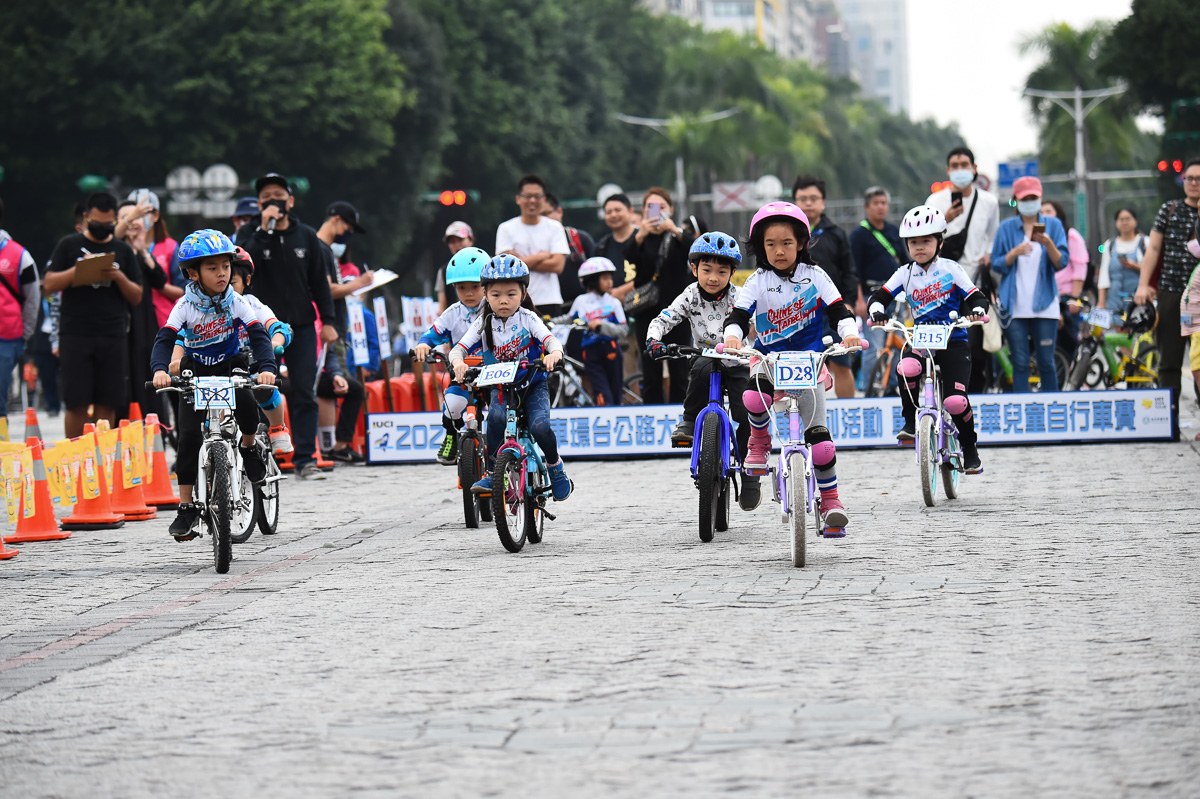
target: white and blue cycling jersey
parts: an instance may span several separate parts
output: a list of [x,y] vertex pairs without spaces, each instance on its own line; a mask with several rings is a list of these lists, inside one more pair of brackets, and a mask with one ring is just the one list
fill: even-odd
[[214,366],[235,358],[241,350],[240,336],[242,329],[246,331],[260,371],[267,370],[274,371],[274,359],[269,337],[250,303],[228,287],[219,297],[212,297],[201,291],[196,283],[189,283],[182,298],[176,303],[156,340],[152,358],[152,368],[165,371],[171,347],[177,341],[182,345],[187,355],[198,364]]
[[598,330],[585,329],[582,338],[582,347],[587,348],[598,342],[610,342],[628,333],[627,323],[622,304],[609,294],[599,294],[590,291],[575,298],[567,316],[588,323],[599,320],[603,323]]
[[[947,324],[951,322],[950,312],[960,313],[960,305],[965,298],[977,289],[960,265],[955,261],[938,257],[926,268],[913,263],[901,267],[887,280],[882,288],[893,298],[900,292],[904,291],[914,319],[918,324]],[[967,339],[967,332],[961,328],[953,331],[949,339],[958,341]]]
[[764,352],[789,351],[821,351],[825,349],[822,340],[826,313],[837,323],[837,331],[842,338],[857,334],[857,327],[836,286],[824,270],[817,266],[801,263],[789,279],[774,270],[759,270],[753,273],[737,294],[731,314],[724,331],[725,336],[747,337],[744,322],[752,319],[757,333],[756,348]]
[[[484,364],[538,359],[544,354],[562,350],[562,345],[551,333],[537,314],[525,308],[520,308],[506,320],[494,315],[487,317],[480,315],[454,347],[461,358],[481,346]],[[545,374],[537,371],[531,375],[523,369],[515,383],[532,385],[545,380]],[[485,318],[491,318],[492,345],[489,349],[484,338],[483,324]]]
[[[458,301],[449,306],[434,322],[430,329],[420,337],[420,342],[432,348],[444,344],[456,345],[480,316],[485,305],[482,300],[479,306],[471,308]],[[468,355],[478,354],[481,345],[477,344],[467,351]]]

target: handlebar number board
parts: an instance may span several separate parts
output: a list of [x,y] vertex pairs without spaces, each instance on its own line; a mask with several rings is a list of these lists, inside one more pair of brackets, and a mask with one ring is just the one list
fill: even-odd
[[916,325],[913,330],[913,338],[912,345],[913,349],[936,350],[946,350],[951,330],[947,325]]
[[516,376],[519,366],[518,362],[501,362],[487,365],[483,367],[476,381],[476,386],[486,386],[503,385],[512,383]]
[[718,359],[727,357],[729,357],[717,352],[715,348],[708,347],[710,348],[703,348],[701,352],[701,357],[718,358]]
[[779,354],[775,364],[775,387],[782,390],[813,389],[817,387],[819,375],[819,363],[816,353],[810,352],[785,352]]
[[1089,313],[1087,321],[1095,326],[1107,329],[1112,327],[1112,323],[1113,319],[1111,310],[1105,309],[1094,309]]
[[227,377],[195,377],[194,382],[195,391],[194,398],[196,410],[209,409],[221,409],[233,411],[236,405],[235,393],[232,379]]

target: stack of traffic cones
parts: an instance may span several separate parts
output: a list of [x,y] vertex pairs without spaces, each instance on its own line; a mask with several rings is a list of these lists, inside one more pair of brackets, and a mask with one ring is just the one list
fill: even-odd
[[176,495],[172,486],[169,467],[166,460],[160,425],[156,414],[148,414],[145,421],[152,433],[150,475],[144,486],[144,497],[146,504],[165,510],[177,508],[181,499]]
[[62,528],[69,530],[88,530],[111,529],[122,527],[125,523],[122,515],[113,511],[103,472],[103,461],[100,453],[94,425],[89,423],[84,425],[84,439],[90,439],[94,454],[90,467],[96,471],[99,492],[97,497],[90,499],[84,498],[85,472],[90,463],[85,459],[81,464],[78,479],[77,501],[70,516],[63,519]]
[[[44,464],[40,439],[29,437],[26,443],[32,451],[33,466],[32,471],[34,513],[25,519],[25,493],[23,486],[20,491],[21,499],[15,534],[7,538],[8,542],[17,543],[36,541],[60,540],[70,537],[71,533],[61,529],[55,517]],[[30,476],[26,475],[24,480],[29,480]]]
[[158,510],[146,504],[141,485],[137,484],[129,488],[124,488],[123,469],[123,459],[130,456],[125,450],[124,438],[127,434],[128,421],[122,420],[111,476],[111,498],[112,510],[130,521],[138,521],[156,518]]
[[42,437],[35,409],[31,407],[25,410],[25,437],[27,441],[30,438],[36,438],[40,441]]

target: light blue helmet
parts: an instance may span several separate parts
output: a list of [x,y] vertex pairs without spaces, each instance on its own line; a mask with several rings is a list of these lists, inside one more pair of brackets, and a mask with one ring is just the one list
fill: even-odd
[[457,252],[450,260],[446,268],[445,277],[446,285],[461,283],[476,283],[480,282],[481,271],[490,260],[490,256],[482,248],[468,247]]
[[509,254],[494,256],[483,268],[480,275],[480,281],[484,284],[505,281],[511,281],[520,283],[524,286],[528,286],[529,278],[529,268],[521,259]]
[[178,258],[181,263],[186,263],[193,260],[220,255],[235,256],[237,249],[230,239],[222,232],[212,229],[202,229],[194,232],[185,237],[178,247]]
[[688,260],[693,263],[705,257],[713,257],[731,260],[735,267],[741,263],[741,254],[736,240],[727,234],[717,231],[713,231],[701,235],[696,238],[689,251]]

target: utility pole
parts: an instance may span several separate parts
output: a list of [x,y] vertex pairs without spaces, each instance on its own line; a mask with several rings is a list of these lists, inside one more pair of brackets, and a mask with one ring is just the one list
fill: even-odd
[[[686,204],[687,200],[687,194],[684,167],[684,161],[682,155],[677,155],[675,159],[676,185],[675,205],[676,219],[685,219],[687,214]],[[673,121],[669,119],[637,117],[618,113],[614,115],[617,120],[630,124],[649,127],[667,137],[666,127]],[[731,117],[739,113],[740,108],[732,107],[723,111],[711,113],[696,119],[696,123],[710,123]]]
[[[1076,227],[1086,240],[1088,226],[1086,193],[1087,169],[1084,140],[1084,126],[1087,115],[1092,111],[1106,98],[1122,94],[1127,90],[1124,85],[1094,90],[1084,90],[1077,84],[1073,91],[1051,91],[1026,89],[1023,95],[1049,99],[1070,114],[1074,122],[1075,134],[1075,162],[1074,173],[1076,196]],[[1065,100],[1073,100],[1073,105],[1068,105]],[[1084,99],[1090,100],[1085,107]]]

